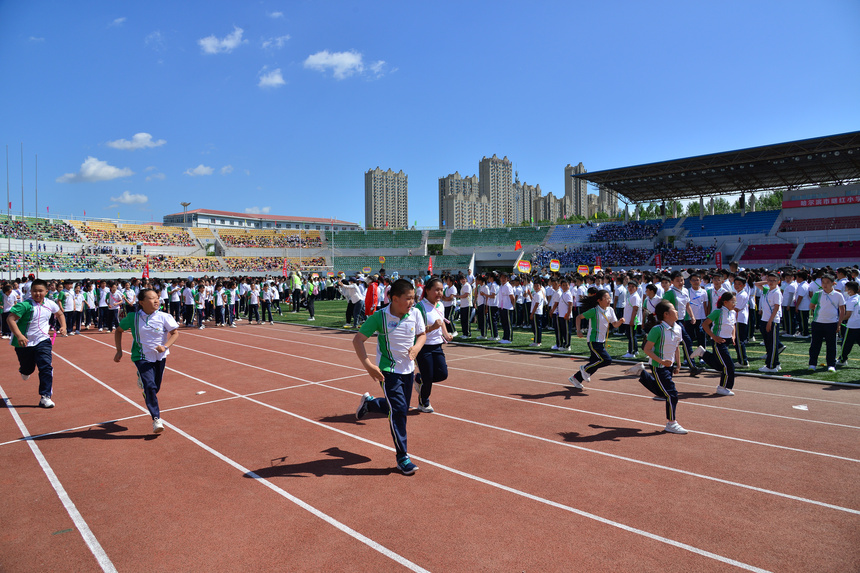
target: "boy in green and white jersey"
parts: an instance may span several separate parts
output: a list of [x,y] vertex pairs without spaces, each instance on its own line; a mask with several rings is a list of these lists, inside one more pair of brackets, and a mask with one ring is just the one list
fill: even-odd
[[[369,412],[387,414],[396,451],[397,468],[406,475],[412,475],[418,468],[410,460],[407,449],[406,421],[412,390],[415,365],[414,361],[425,342],[425,324],[420,312],[414,308],[414,289],[411,283],[404,279],[398,279],[392,286],[390,293],[391,304],[377,311],[368,318],[354,338],[353,343],[356,354],[371,377],[380,382],[384,394],[383,398],[374,398],[368,392],[363,395],[355,416],[360,420]],[[374,333],[378,333],[377,346],[377,363],[375,364],[368,358],[364,344]]]

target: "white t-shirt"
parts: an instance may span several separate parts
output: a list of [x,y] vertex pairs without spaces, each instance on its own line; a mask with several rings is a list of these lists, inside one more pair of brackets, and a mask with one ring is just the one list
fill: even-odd
[[499,297],[500,285],[496,282],[488,283],[490,291],[490,296],[487,297],[487,302],[488,306],[493,307],[497,307],[499,304]]
[[799,304],[797,304],[797,309],[800,311],[808,311],[809,309],[810,298],[808,290],[809,288],[809,282],[804,282],[799,284],[798,285],[795,295],[795,301],[800,300]]
[[697,321],[706,318],[705,303],[708,299],[708,293],[706,289],[700,287],[699,289],[690,288],[689,291],[690,299],[689,303],[692,311],[693,311],[693,317],[697,319]]
[[460,308],[469,308],[471,305],[471,300],[472,286],[467,282],[461,285],[460,296]]
[[847,327],[853,329],[860,328],[860,294],[850,295],[846,295],[845,297],[846,311],[848,315]]
[[497,296],[499,308],[505,310],[505,309],[510,310],[514,308],[514,305],[509,298],[514,295],[513,288],[510,282],[508,282],[503,285],[499,286],[499,290]]
[[139,344],[138,351],[145,362],[155,362],[166,358],[170,352],[168,348],[162,353],[156,352],[155,347],[166,343],[170,332],[178,328],[178,324],[171,315],[157,310],[151,315],[147,315],[142,309],[133,314],[134,323],[133,332],[134,343]]
[[766,322],[770,321],[772,313],[775,313],[774,322],[779,322],[781,318],[782,314],[781,302],[782,298],[782,293],[778,287],[768,291],[767,295],[763,296],[761,300],[762,320]]
[[640,316],[641,308],[642,307],[640,294],[636,293],[632,294],[627,293],[625,304],[623,311],[624,324],[629,325],[633,324],[634,317],[632,316],[633,308],[638,306],[637,318]]
[[748,324],[749,308],[749,298],[750,292],[746,285],[742,290],[736,293],[736,299],[735,308],[737,323]]
[[17,292],[13,289],[8,295],[3,295],[4,298],[3,303],[3,312],[9,312],[12,307],[20,300]]
[[530,312],[538,316],[543,314],[543,307],[545,300],[545,296],[544,292],[542,288],[534,291],[532,295],[531,309]]
[[568,313],[571,309],[573,304],[573,296],[569,288],[567,291],[561,290],[558,293],[558,303],[557,312],[560,318],[566,317]]
[[436,345],[444,343],[443,328],[438,328],[428,332],[426,329],[437,320],[444,320],[444,305],[440,302],[434,305],[425,298],[419,302],[420,308],[418,308],[419,312],[423,311],[422,318],[426,315],[425,324],[425,329],[426,334],[425,345]]
[[52,300],[45,298],[40,306],[30,299],[33,306],[31,319],[24,334],[28,340],[27,347],[32,347],[49,338],[49,320],[52,315],[60,311],[60,307]]
[[490,290],[488,285],[486,284],[480,286],[478,293],[476,304],[479,307],[487,304],[488,296]]
[[454,297],[450,301],[444,300],[442,302],[443,306],[447,308],[453,306],[457,296],[457,291],[456,286],[452,285],[445,288],[444,291],[444,295],[447,297]]
[[834,289],[829,293],[825,292],[822,288],[818,294],[818,300],[814,310],[814,317],[813,322],[824,323],[838,323],[840,316],[839,308],[846,304],[843,295]]
[[178,284],[176,287],[170,287],[170,302],[180,302],[180,296],[182,289]]

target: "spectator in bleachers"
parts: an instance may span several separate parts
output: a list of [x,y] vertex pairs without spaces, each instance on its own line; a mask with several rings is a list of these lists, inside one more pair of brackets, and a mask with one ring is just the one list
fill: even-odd
[[603,224],[598,226],[596,231],[589,240],[593,242],[622,241],[631,240],[643,240],[652,239],[659,232],[661,225],[660,221],[649,222],[631,221],[622,225]]

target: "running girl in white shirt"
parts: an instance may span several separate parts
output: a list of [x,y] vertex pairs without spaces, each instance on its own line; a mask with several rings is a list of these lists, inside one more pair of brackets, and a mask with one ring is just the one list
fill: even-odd
[[701,355],[702,359],[712,368],[720,372],[720,384],[715,392],[720,395],[735,395],[732,391],[735,377],[735,369],[729,353],[728,344],[736,340],[736,317],[735,310],[736,300],[734,295],[730,292],[724,292],[716,302],[716,308],[704,321],[702,327],[707,336],[713,340],[714,352],[710,352],[699,346],[692,355]]
[[569,380],[575,387],[581,389],[583,381],[590,382],[590,376],[600,368],[610,365],[613,361],[605,349],[606,339],[610,326],[617,328],[624,324],[624,319],[617,320],[614,311],[611,307],[611,297],[608,292],[591,287],[595,290],[589,289],[589,295],[582,303],[583,312],[576,317],[576,328],[578,337],[582,338],[583,334],[580,329],[580,324],[582,319],[588,320],[587,344],[590,351],[590,357],[588,363],[582,366]]
[[153,421],[153,433],[161,433],[164,428],[161,418],[157,394],[161,386],[169,347],[174,344],[179,334],[178,325],[172,316],[159,310],[160,300],[156,292],[150,289],[142,289],[138,295],[139,310],[126,316],[121,322],[115,334],[115,343],[116,353],[113,360],[119,364],[123,356],[122,345],[122,336],[124,331],[131,330],[133,339],[131,357],[138,371],[138,386],[143,392],[144,400]]
[[444,306],[441,302],[445,288],[441,279],[435,277],[427,281],[423,293],[424,297],[418,303],[416,307],[421,314],[425,324],[426,340],[415,360],[419,372],[415,377],[419,398],[417,409],[422,412],[433,414],[434,410],[430,403],[430,396],[433,384],[447,379],[448,375],[447,365],[442,347],[445,342],[450,342],[453,338],[452,333],[448,333]]

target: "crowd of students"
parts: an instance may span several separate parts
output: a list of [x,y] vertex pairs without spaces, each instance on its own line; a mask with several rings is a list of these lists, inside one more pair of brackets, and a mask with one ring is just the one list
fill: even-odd
[[559,260],[561,267],[571,267],[581,264],[595,265],[599,256],[601,265],[605,267],[613,266],[617,267],[642,265],[644,261],[649,261],[653,254],[653,249],[647,248],[630,248],[622,244],[604,244],[606,245],[581,247],[572,249],[566,248],[561,251],[550,250],[545,248],[540,248],[533,253],[531,257],[532,265],[539,268],[549,267],[550,261],[554,259]]
[[105,229],[97,227],[90,227],[85,224],[80,229],[90,242],[102,244],[107,243],[129,243],[134,244],[141,243],[149,245],[190,247],[196,244],[187,231],[183,229],[169,232],[161,231],[134,229]]
[[230,234],[221,232],[220,236],[226,245],[231,247],[248,248],[318,248],[322,246],[322,239],[318,236],[312,236],[296,233],[277,233],[269,235],[255,234]]
[[45,241],[72,242],[79,242],[79,238],[73,227],[63,222],[53,222],[49,220],[32,220],[10,219],[4,216],[0,220],[0,237],[10,237],[18,239],[29,239]]
[[590,242],[611,242],[633,240],[646,240],[651,239],[658,234],[662,226],[662,221],[630,221],[624,224],[604,224],[597,226],[595,233],[589,238]]

